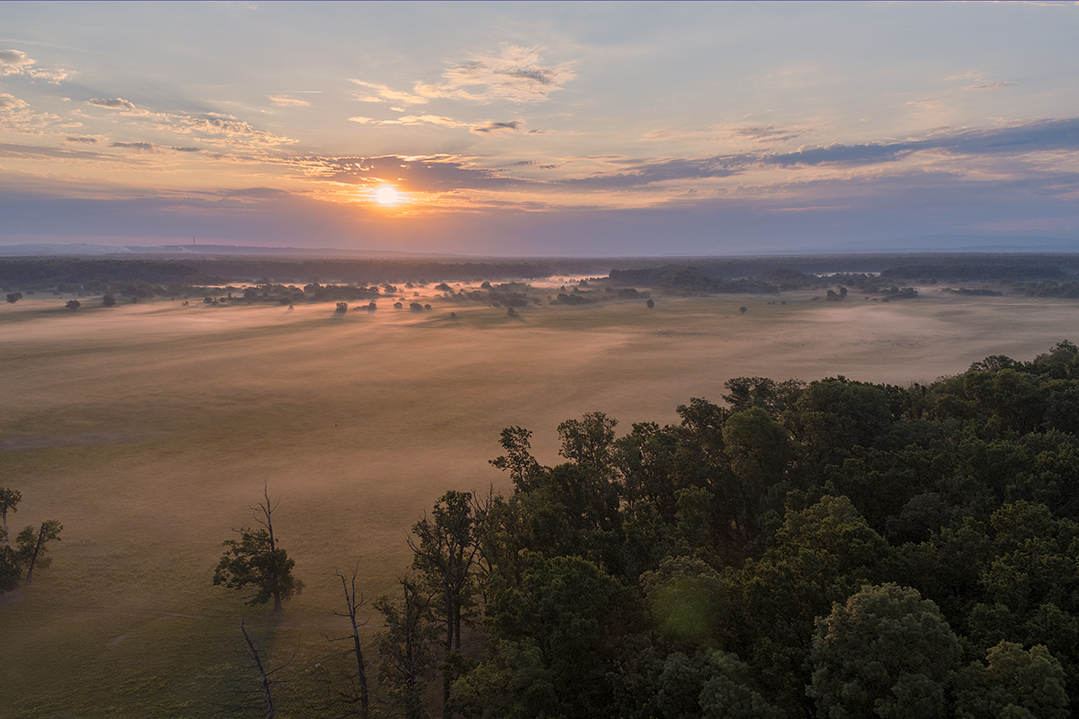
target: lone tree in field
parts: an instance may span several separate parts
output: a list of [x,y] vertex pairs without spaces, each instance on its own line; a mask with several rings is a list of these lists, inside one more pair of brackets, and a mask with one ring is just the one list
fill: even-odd
[[53,541],[60,541],[59,534],[62,529],[62,524],[56,520],[45,520],[37,530],[31,525],[23,529],[16,538],[16,554],[18,558],[20,567],[26,567],[25,585],[31,584],[34,568],[47,568],[51,562],[51,557],[47,556],[48,544]]
[[268,491],[264,486],[264,501],[252,508],[259,530],[247,527],[238,530],[240,540],[229,539],[222,543],[227,548],[218,565],[213,578],[214,585],[222,584],[231,589],[240,589],[252,584],[256,590],[246,603],[250,605],[264,604],[273,598],[273,613],[281,613],[283,601],[301,592],[304,586],[303,582],[291,576],[295,561],[287,557],[286,551],[278,546],[272,525],[272,514],[278,506],[269,500]]
[[81,303],[77,300],[72,299],[67,302],[65,306],[68,310],[75,311],[81,307]]

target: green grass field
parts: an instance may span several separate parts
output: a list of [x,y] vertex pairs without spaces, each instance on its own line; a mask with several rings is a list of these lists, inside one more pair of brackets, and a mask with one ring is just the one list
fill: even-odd
[[[161,300],[106,309],[87,299],[77,313],[62,310],[64,299],[30,297],[0,309],[0,485],[21,490],[24,501],[8,520],[12,530],[53,517],[65,525],[52,567],[35,574],[35,585],[0,598],[0,717],[196,717],[218,713],[254,681],[240,645],[239,624],[243,614],[281,662],[295,654],[286,691],[298,695],[283,716],[301,714],[309,675],[335,661],[323,634],[341,630],[335,568],[348,569],[359,557],[363,590],[370,597],[388,591],[410,562],[405,540],[410,525],[447,489],[505,490],[507,482],[487,461],[500,453],[499,431],[510,424],[531,428],[540,461],[557,463],[555,425],[597,409],[617,418],[623,431],[636,421],[673,422],[677,405],[697,396],[719,402],[725,380],[737,376],[813,379],[837,375],[877,382],[908,383],[960,372],[989,354],[1006,354],[1026,361],[1062,339],[1079,340],[1079,303],[1067,300],[953,297],[925,290],[916,300],[884,304],[853,298],[840,305],[791,294],[785,306],[763,297],[659,298],[653,311],[636,302],[523,308],[517,320],[498,308],[458,306],[430,297],[431,312],[393,311],[333,313],[333,305],[213,307]],[[210,584],[223,540],[250,519],[264,484],[279,503],[274,526],[308,588],[288,605],[276,628],[265,608],[247,609],[238,594]]]

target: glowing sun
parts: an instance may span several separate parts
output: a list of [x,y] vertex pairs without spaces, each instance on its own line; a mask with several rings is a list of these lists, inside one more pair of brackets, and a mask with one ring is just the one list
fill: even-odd
[[383,205],[392,205],[397,204],[400,200],[399,194],[395,188],[391,186],[384,186],[377,189],[375,195],[377,202]]

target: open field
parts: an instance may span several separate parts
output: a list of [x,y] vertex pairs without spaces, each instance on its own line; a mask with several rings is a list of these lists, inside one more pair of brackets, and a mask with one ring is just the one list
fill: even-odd
[[[507,482],[486,462],[499,454],[499,430],[512,424],[531,428],[540,461],[557,463],[555,425],[596,409],[618,418],[624,430],[637,421],[675,422],[675,406],[697,396],[719,402],[725,380],[737,376],[813,379],[836,375],[876,382],[932,381],[994,353],[1028,360],[1062,339],[1079,340],[1079,303],[1073,300],[947,296],[925,289],[916,300],[881,304],[852,298],[843,303],[814,302],[794,293],[779,299],[742,296],[658,300],[655,310],[634,302],[523,308],[517,320],[497,308],[433,303],[429,313],[387,309],[333,316],[333,305],[209,307],[164,300],[67,312],[58,298],[28,298],[0,308],[0,485],[21,490],[24,500],[8,523],[14,529],[51,517],[65,524],[54,562],[30,588],[0,598],[0,717],[202,716],[235,699],[236,678],[247,679],[237,628],[245,609],[238,594],[211,586],[212,572],[231,528],[248,524],[264,483],[280,502],[274,525],[308,588],[287,606],[273,652],[298,656],[290,670],[300,677],[333,652],[321,635],[342,626],[332,615],[340,591],[332,572],[361,558],[360,575],[367,596],[385,593],[408,562],[407,528],[447,489],[505,489]],[[248,619],[264,630],[268,614],[259,608]]]

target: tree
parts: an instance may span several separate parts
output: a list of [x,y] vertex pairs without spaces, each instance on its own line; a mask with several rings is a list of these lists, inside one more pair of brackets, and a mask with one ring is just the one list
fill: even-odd
[[828,617],[818,620],[811,655],[813,667],[812,684],[805,690],[816,702],[820,715],[832,719],[863,717],[887,717],[891,719],[945,717],[951,714],[946,691],[954,681],[960,658],[958,640],[934,602],[922,599],[917,590],[892,584],[866,587],[849,598],[845,604],[836,603]]
[[105,307],[112,307],[116,305],[116,300],[114,296],[110,294],[106,294],[102,296],[102,305]]
[[22,292],[15,292],[6,294],[6,299],[7,303],[13,304],[23,297]]
[[1065,672],[1060,663],[1044,645],[1037,645],[1026,651],[1017,643],[1001,641],[998,645],[987,650],[987,666],[975,661],[962,671],[956,713],[957,719],[992,719],[996,717],[1006,717],[1018,719],[1064,719],[1069,715],[1066,709],[1068,697],[1065,687]]
[[338,692],[338,698],[330,702],[331,704],[343,703],[360,705],[359,716],[363,719],[367,719],[369,712],[369,696],[367,670],[359,633],[359,626],[366,625],[366,620],[361,622],[357,618],[358,611],[367,603],[363,594],[357,591],[356,582],[358,571],[358,563],[352,567],[351,577],[347,578],[341,573],[335,571],[335,575],[340,579],[345,599],[346,612],[334,612],[335,615],[349,618],[350,632],[347,636],[335,638],[329,641],[348,641],[353,645],[346,653],[352,655],[356,663],[356,674],[348,674],[348,679],[356,684],[353,692]]
[[257,693],[261,700],[261,711],[264,719],[276,719],[276,710],[273,698],[272,687],[279,681],[272,679],[273,675],[291,663],[291,659],[283,665],[271,669],[265,660],[265,652],[259,649],[247,630],[243,619],[240,628],[245,641],[247,654],[251,657],[256,667],[259,679],[259,689],[251,694]]
[[68,310],[74,311],[80,308],[82,304],[78,300],[72,299],[67,302],[65,306]]
[[264,501],[253,507],[256,521],[262,529],[243,528],[239,530],[240,540],[225,540],[222,545],[227,548],[216,569],[213,579],[214,586],[222,584],[231,589],[241,589],[250,584],[256,588],[256,592],[248,599],[247,604],[254,605],[266,603],[272,598],[274,602],[273,611],[278,614],[282,609],[282,602],[301,592],[304,586],[303,582],[291,576],[295,561],[287,557],[286,551],[278,546],[272,526],[272,514],[278,506],[270,501],[268,491],[264,487]]
[[17,490],[0,487],[0,521],[5,534],[6,541],[7,521],[7,516],[9,512],[16,513],[18,504],[21,500],[21,493]]
[[645,304],[647,308],[651,309],[655,307],[655,305],[654,300],[650,299],[648,299]]
[[427,618],[432,597],[421,590],[414,580],[401,578],[399,582],[403,591],[403,599],[400,604],[393,602],[386,596],[378,597],[373,604],[384,616],[384,630],[375,636],[382,659],[379,675],[386,686],[390,687],[391,699],[403,708],[406,719],[427,719],[423,704],[424,679],[433,660],[431,649],[435,637]]
[[23,529],[16,538],[16,553],[20,566],[26,567],[26,585],[31,584],[34,568],[47,568],[51,562],[51,557],[47,556],[48,544],[53,541],[60,541],[59,533],[62,529],[61,523],[56,520],[45,520],[36,531],[32,525]]
[[[445,631],[444,649],[448,665],[452,664],[450,653],[460,651],[462,618],[474,592],[473,569],[479,549],[472,507],[472,493],[451,491],[439,498],[432,512],[432,518],[425,517],[413,526],[414,537],[408,537],[408,543],[414,554],[413,567],[422,573],[429,587],[438,593],[437,612],[444,621]],[[444,669],[443,703],[445,716],[449,716],[448,701],[453,677],[450,672]]]
[[342,301],[336,303],[335,314],[343,314],[347,312],[349,307],[348,303]]
[[17,589],[21,576],[21,567],[19,563],[19,558],[15,551],[8,544],[7,530],[0,527],[0,594]]
[[742,307],[739,307],[739,311],[741,314],[745,314],[748,310],[748,308],[744,306],[740,306]]

